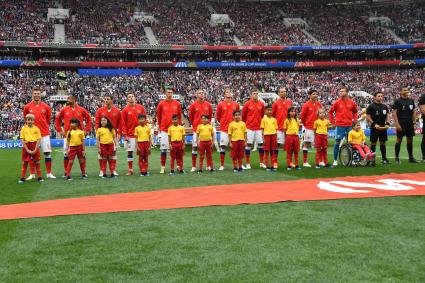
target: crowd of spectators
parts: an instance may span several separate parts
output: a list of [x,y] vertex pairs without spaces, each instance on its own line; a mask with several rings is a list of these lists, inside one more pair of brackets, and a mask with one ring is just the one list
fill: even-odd
[[210,24],[210,19],[211,15],[206,6],[206,1],[176,0],[144,0],[141,5],[142,11],[153,15],[157,21],[151,26],[159,43],[167,43],[195,45],[198,44],[223,45],[233,45],[235,44],[231,36],[226,30],[224,26],[217,26],[215,27]]
[[230,18],[235,24],[235,35],[246,45],[252,45],[256,44],[263,45],[305,45],[315,43],[303,33],[300,27],[285,27],[283,20],[283,16],[279,10],[281,3],[264,3],[230,2],[214,3],[214,8],[218,14],[228,14]]
[[424,3],[409,3],[391,5],[380,6],[373,8],[374,15],[388,17],[392,22],[392,27],[396,33],[400,37],[407,42],[416,43],[416,42],[421,43],[425,42],[425,7]]
[[[312,88],[317,89],[320,94],[320,100],[325,108],[329,108],[331,104],[338,96],[338,87],[342,85],[348,86],[350,90],[363,91],[371,94],[377,91],[383,91],[386,95],[386,104],[391,105],[393,101],[399,94],[400,85],[407,85],[411,87],[412,97],[417,100],[421,93],[425,93],[425,72],[418,69],[407,69],[395,70],[383,69],[385,70],[292,72],[284,71],[243,71],[221,70],[185,71],[147,71],[139,76],[101,77],[82,77],[73,72],[65,72],[66,78],[66,92],[77,95],[79,104],[88,109],[93,116],[102,102],[104,94],[113,94],[116,105],[121,108],[126,104],[125,95],[127,91],[132,90],[136,92],[138,101],[146,107],[149,116],[155,124],[155,110],[165,86],[172,85],[182,104],[184,114],[187,118],[188,107],[195,98],[195,91],[200,88],[206,91],[206,99],[212,103],[214,108],[223,97],[223,92],[226,86],[230,87],[234,93],[235,99],[241,104],[249,99],[251,88],[257,88],[262,92],[277,92],[278,86],[286,86],[288,90],[288,97],[292,99],[298,108],[308,99],[307,91]],[[58,79],[56,71],[38,70],[21,70],[0,70],[0,139],[8,139],[17,135],[23,122],[22,113],[23,106],[31,100],[31,88],[35,85],[40,85],[44,93],[43,100],[52,106],[56,114],[63,104],[50,100],[50,96],[57,94]],[[360,107],[364,107],[371,101],[370,97],[356,96],[356,100]]]
[[53,40],[53,25],[47,21],[47,16],[48,8],[53,7],[52,0],[46,0],[35,1],[29,0],[18,0],[10,1],[0,1],[0,40],[15,41],[49,41]]
[[[37,41],[52,41],[54,37],[53,23],[47,21],[48,8],[58,5],[70,11],[70,16],[65,22],[65,37],[67,43],[95,43],[109,45],[121,43],[144,44],[150,43],[144,31],[144,25],[150,25],[157,39],[160,44],[192,44],[235,45],[234,34],[244,45],[300,45],[317,44],[302,29],[308,30],[321,44],[391,44],[397,41],[388,31],[369,20],[370,16],[386,16],[394,23],[388,26],[407,42],[423,42],[425,38],[425,8],[423,3],[388,4],[380,6],[352,5],[334,5],[304,4],[280,1],[276,2],[256,2],[171,0],[94,0],[90,1],[80,0],[64,0],[60,1],[48,0],[33,1],[27,0],[0,0],[0,40]],[[229,14],[231,22],[225,25],[214,26],[210,25],[211,13]],[[142,12],[154,16],[154,22],[144,23],[134,18],[135,12]],[[302,18],[305,24],[294,26],[285,25],[284,18]]]

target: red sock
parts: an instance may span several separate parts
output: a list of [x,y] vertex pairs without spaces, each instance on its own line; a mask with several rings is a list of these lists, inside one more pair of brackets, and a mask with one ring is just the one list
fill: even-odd
[[246,156],[246,164],[250,164],[250,156],[248,153]]
[[102,172],[103,171],[105,174],[105,170],[104,172],[102,168],[104,167],[102,167],[103,165],[103,159],[99,158],[98,160],[99,162],[99,166]]
[[260,163],[264,163],[264,150],[260,149],[262,150],[258,149],[259,153],[259,155]]
[[173,170],[174,170],[175,164],[175,158],[171,157],[170,162],[170,169]]
[[192,167],[196,167],[197,155],[197,153],[192,153]]
[[242,168],[243,158],[238,158],[238,168]]
[[105,159],[101,159],[100,162],[100,168],[103,173],[103,174],[107,174],[106,173],[107,160]]
[[316,165],[319,164],[323,157],[323,154],[321,148],[316,148],[315,163]]
[[52,163],[50,159],[49,161],[45,161],[46,171],[46,173],[51,174]]
[[273,150],[275,151],[272,151],[271,156],[272,167],[275,168],[277,168],[277,153],[276,155],[277,150]]
[[325,164],[329,164],[328,163],[327,148],[324,148],[322,151],[322,157]]
[[233,164],[233,168],[238,168],[237,161],[239,160],[235,159],[232,159]]
[[291,167],[292,159],[292,152],[288,151],[287,150],[287,154],[286,158],[287,162],[287,167]]
[[114,162],[114,160],[112,159],[108,159],[107,161],[109,165],[109,167],[111,174],[115,171]]
[[140,173],[143,173],[143,163],[142,158],[143,157],[139,156],[139,160],[138,161]]
[[22,165],[21,172],[21,178],[25,178],[27,169],[28,167],[28,162],[24,162]]
[[204,156],[201,155],[200,157],[199,166],[199,170],[203,170],[203,168]]
[[299,160],[298,155],[299,157],[299,152],[297,151],[298,152],[294,152],[295,166],[298,166],[299,164]]
[[70,176],[70,173],[72,169],[73,162],[67,162],[66,175],[66,176]]
[[[65,157],[63,162],[64,166],[64,171],[67,172],[67,168],[68,168],[69,161],[68,157]],[[69,176],[69,174],[66,175]]]
[[35,166],[33,162],[30,162],[29,164],[30,170],[29,170],[31,175],[35,174]]
[[160,160],[162,168],[163,167],[165,167],[166,161],[166,156],[167,156],[166,152],[161,152]]
[[86,160],[84,157],[80,159],[80,170],[81,168],[82,175],[86,175]]
[[225,158],[225,152],[223,151],[224,152],[220,152],[220,162],[221,166],[224,166]]
[[40,179],[42,176],[40,163],[36,163],[35,166],[35,167],[37,174],[37,175]]
[[128,161],[128,168],[131,172],[133,169],[133,161]]
[[268,151],[264,151],[263,160],[264,161],[260,163],[264,163],[266,166],[267,167],[268,167],[269,155],[269,151],[267,150]]

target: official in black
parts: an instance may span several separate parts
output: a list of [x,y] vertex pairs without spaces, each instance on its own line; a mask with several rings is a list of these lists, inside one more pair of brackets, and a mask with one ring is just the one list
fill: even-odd
[[367,107],[366,113],[366,117],[367,121],[370,126],[370,133],[371,151],[374,152],[376,151],[376,144],[379,139],[380,150],[382,157],[382,164],[389,164],[386,154],[386,141],[388,140],[388,136],[387,131],[389,127],[390,123],[390,116],[388,107],[382,103],[384,98],[384,94],[380,92],[374,93],[374,102]]
[[416,121],[415,104],[413,99],[409,98],[410,92],[408,87],[404,86],[401,89],[401,93],[400,97],[394,102],[392,114],[396,129],[397,133],[397,140],[395,146],[395,160],[397,164],[400,164],[399,154],[403,137],[406,136],[407,142],[407,149],[410,163],[418,163],[413,156],[413,137],[415,134],[414,130]]
[[422,162],[425,162],[425,93],[420,97],[419,101],[419,105],[422,116],[423,121],[422,136],[423,134],[421,145],[422,158]]

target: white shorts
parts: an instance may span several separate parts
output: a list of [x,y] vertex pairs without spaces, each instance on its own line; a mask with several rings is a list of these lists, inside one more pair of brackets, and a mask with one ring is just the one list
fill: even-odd
[[136,151],[136,138],[128,138],[128,141],[125,141],[124,139],[124,147],[126,151]]
[[227,146],[229,143],[229,136],[227,132],[224,132],[220,131],[220,146]]
[[159,133],[159,138],[160,146],[160,150],[169,150],[169,140],[168,133],[163,131],[162,131],[160,132]]
[[247,144],[251,144],[252,145],[255,141],[257,144],[261,144],[263,143],[263,139],[262,132],[261,130],[249,130],[248,128],[247,133]]
[[303,141],[306,142],[314,143],[315,137],[315,135],[314,130],[306,129],[304,127],[303,134]]
[[192,138],[192,147],[197,147],[198,146],[197,141],[197,134],[195,133],[193,133]]
[[67,153],[67,139],[64,139],[63,148],[63,152],[65,156]]
[[278,130],[277,133],[277,143],[281,145],[285,144],[285,134],[283,130]]
[[49,136],[45,136],[41,138],[40,146],[42,150],[43,153],[51,153],[52,150],[51,149],[50,137]]

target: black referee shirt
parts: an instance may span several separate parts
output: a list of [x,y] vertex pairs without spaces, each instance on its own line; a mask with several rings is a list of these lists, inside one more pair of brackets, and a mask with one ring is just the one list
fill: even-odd
[[[425,105],[425,94],[424,94],[420,97],[419,102],[420,107],[421,105]],[[425,114],[422,114],[423,122],[423,126],[425,129]]]
[[366,114],[370,115],[373,122],[370,127],[371,129],[375,129],[375,125],[380,125],[378,126],[384,127],[386,122],[386,118],[389,111],[388,107],[385,104],[373,102],[373,103],[369,105],[366,111]]
[[397,114],[398,120],[412,120],[414,112],[415,106],[414,100],[409,98],[405,99],[401,98],[399,98],[394,102],[393,109],[397,110]]

